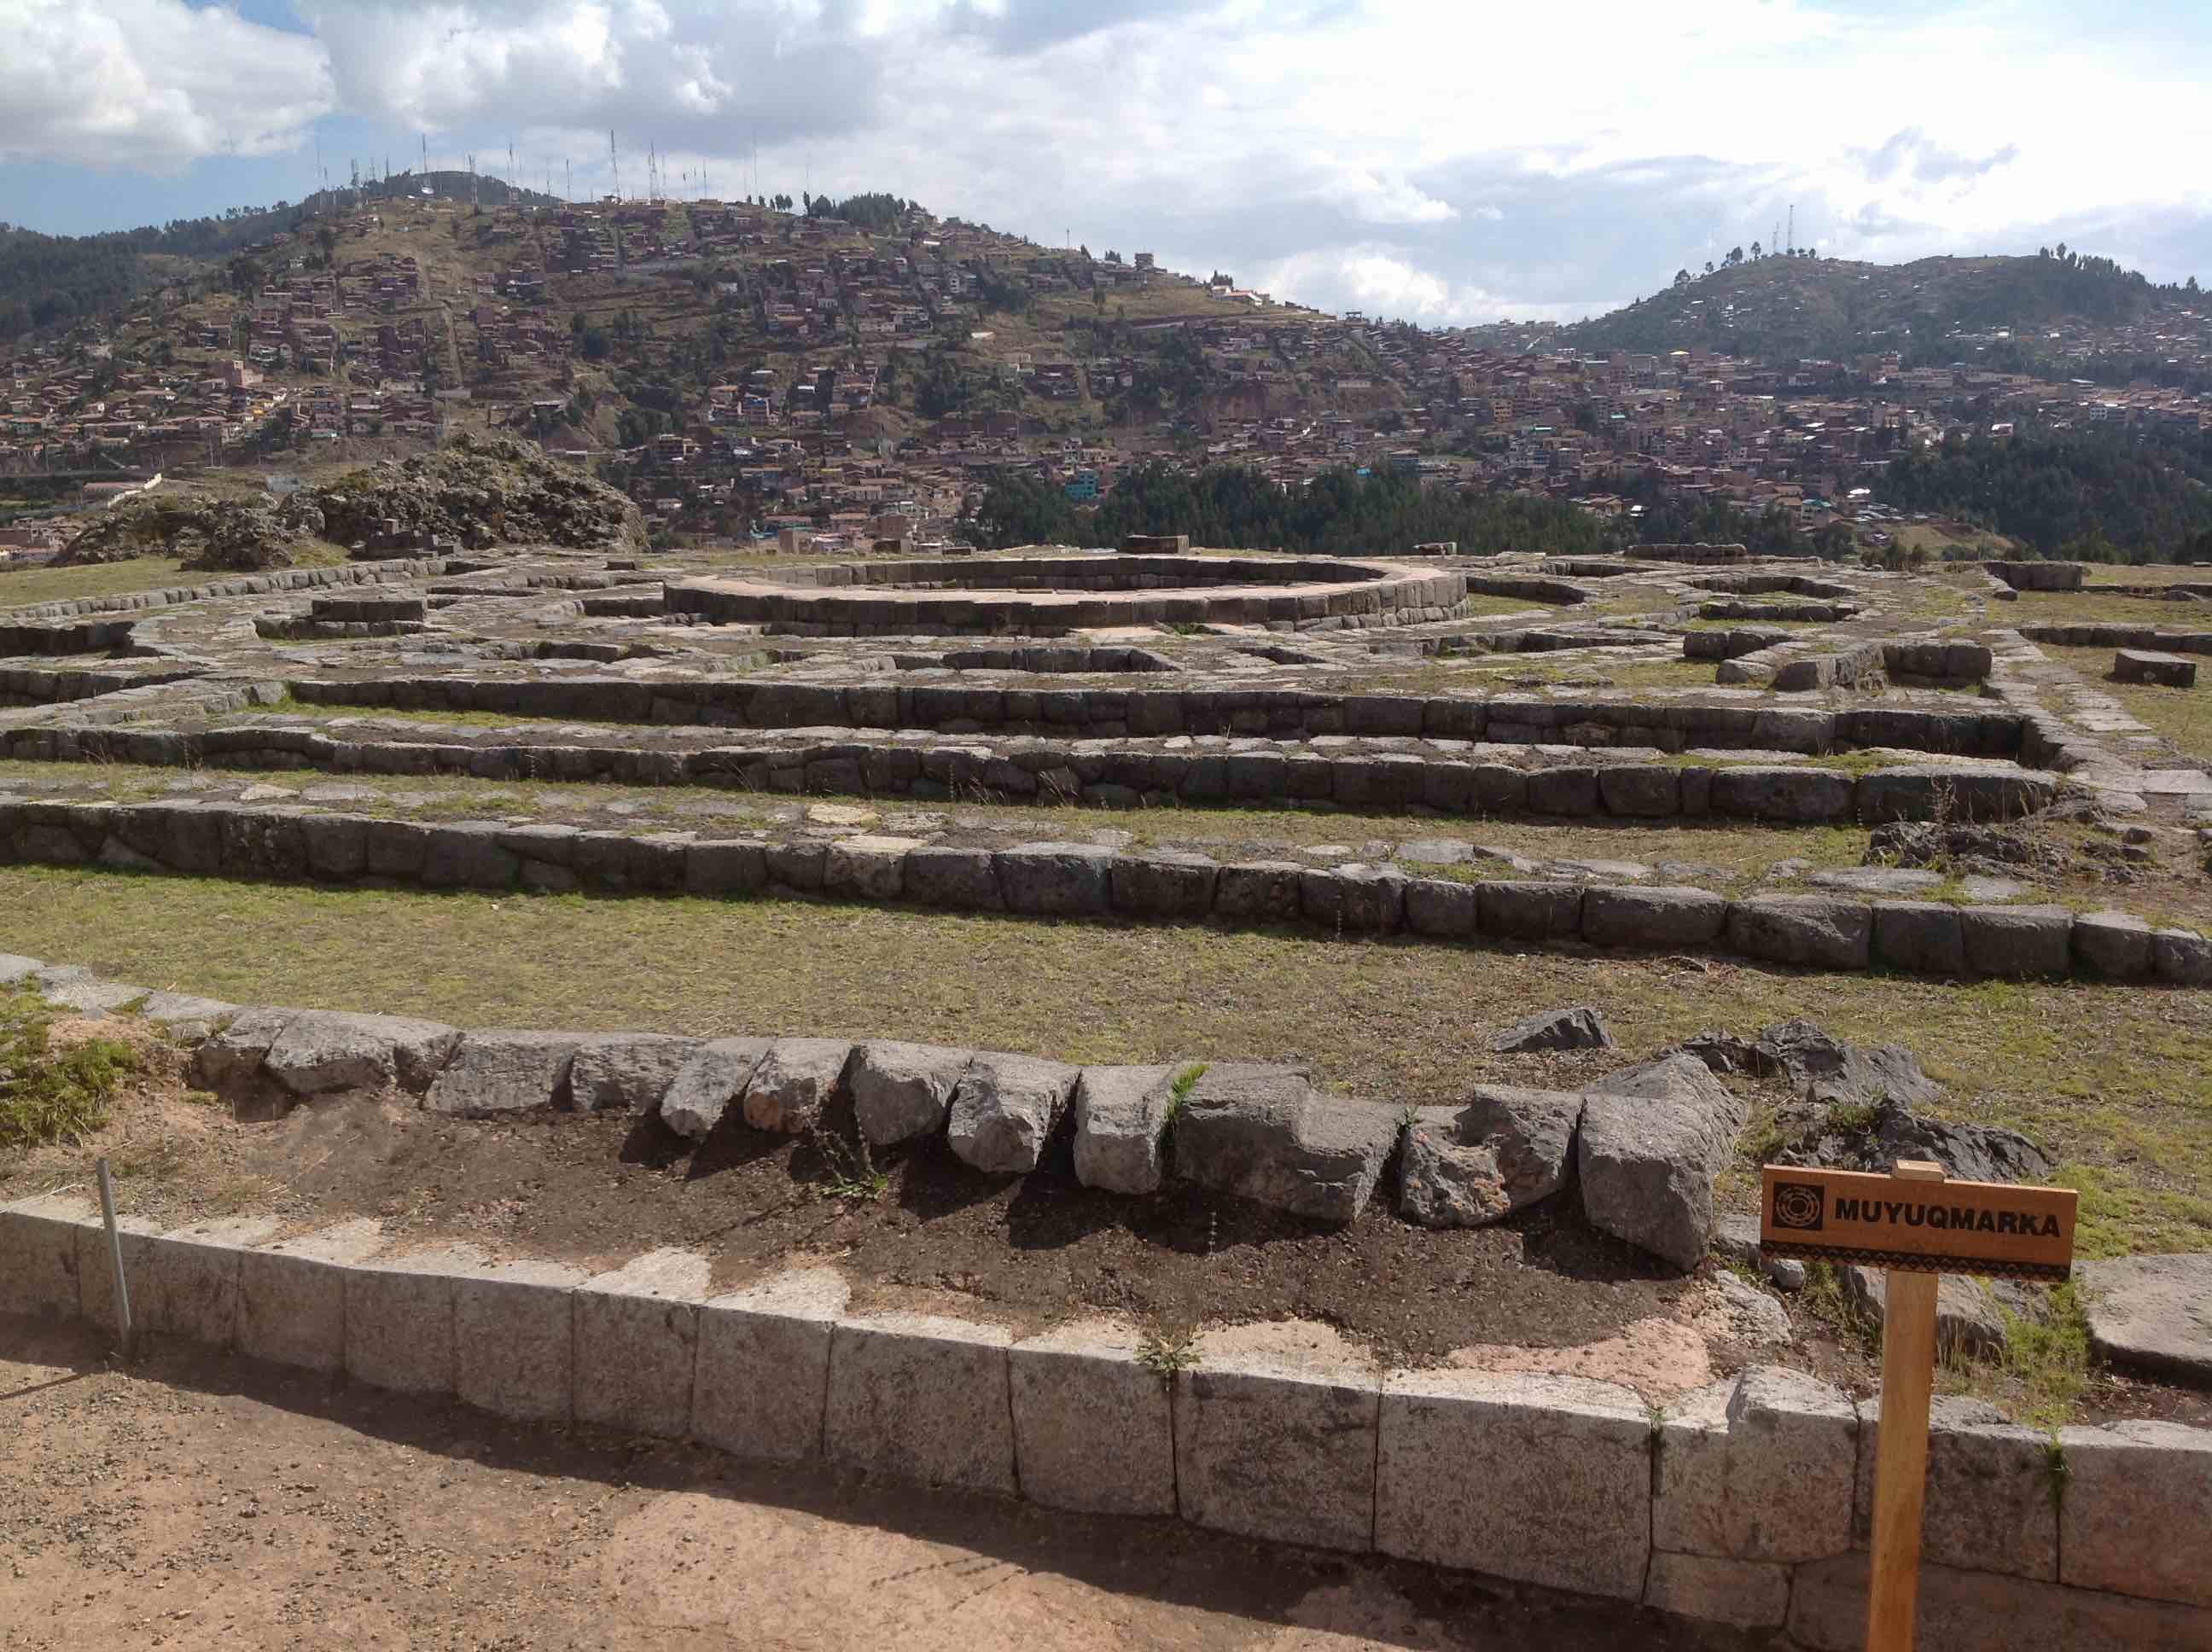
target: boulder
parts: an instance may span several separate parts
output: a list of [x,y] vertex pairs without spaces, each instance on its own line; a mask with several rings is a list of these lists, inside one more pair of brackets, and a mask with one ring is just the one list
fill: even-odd
[[1080,1072],[1075,1066],[1020,1054],[979,1054],[959,1081],[951,1098],[947,1123],[947,1142],[963,1162],[988,1174],[1024,1174],[1037,1168],[1047,1142],[1066,1110]]
[[1419,1108],[1405,1134],[1399,1209],[1404,1218],[1425,1227],[1473,1227],[1494,1223],[1516,1210],[1559,1192],[1571,1173],[1574,1138],[1584,1102],[1578,1094],[1498,1086],[1478,1086],[1467,1106]]
[[650,1033],[620,1033],[590,1036],[578,1049],[569,1071],[572,1101],[578,1111],[653,1111],[689,1060],[701,1048],[702,1040]]
[[1577,1159],[1585,1212],[1593,1224],[1686,1271],[1694,1269],[1708,1251],[1713,1227],[1712,1181],[1727,1163],[1747,1113],[1742,1104],[1696,1057],[1677,1054],[1609,1075],[1592,1086],[1582,1115]]
[[1172,1066],[1095,1066],[1085,1068],[1073,1092],[1073,1161],[1076,1177],[1082,1185],[1141,1196],[1158,1192],[1164,1177],[1164,1138],[1177,1077],[1189,1068]]
[[775,1040],[751,1073],[744,1092],[742,1108],[745,1122],[756,1127],[794,1134],[817,1128],[846,1070],[854,1046],[848,1041],[814,1038]]
[[1382,1106],[1340,1101],[1316,1093],[1304,1068],[1218,1063],[1209,1066],[1192,1087],[1176,1122],[1172,1139],[1176,1178],[1294,1214],[1337,1223],[1351,1222],[1364,1209],[1399,1131],[1396,1114]]
[[1942,1091],[1923,1072],[1911,1050],[1895,1044],[1861,1048],[1835,1038],[1810,1021],[1795,1019],[1763,1029],[1754,1047],[1765,1071],[1783,1072],[1796,1092],[1822,1104],[1886,1101],[1907,1108],[1932,1104],[1941,1099]]
[[294,1096],[307,1096],[332,1091],[401,1087],[418,1094],[428,1088],[462,1037],[458,1029],[427,1020],[320,1011],[301,1011],[291,1016],[268,1049],[263,1069]]
[[877,1039],[864,1042],[856,1048],[848,1078],[858,1128],[863,1138],[872,1145],[884,1146],[939,1133],[945,1128],[952,1094],[974,1058],[972,1050]]
[[[1958,1357],[1993,1354],[2005,1346],[2008,1318],[2040,1319],[2045,1311],[2045,1301],[2040,1288],[1957,1274],[1940,1275],[1936,1310],[1936,1341],[1940,1351]],[[1886,1274],[1881,1270],[1846,1263],[1837,1269],[1845,1301],[1868,1321],[1879,1326],[1886,1312]]]
[[1614,1042],[1598,1011],[1594,1007],[1585,1005],[1538,1013],[1521,1019],[1495,1036],[1491,1045],[1494,1054],[1510,1054],[1613,1048]]
[[1869,962],[1873,915],[1866,903],[1839,897],[1815,896],[1765,896],[1737,900],[1729,906],[1725,935],[1729,950],[1753,958],[1804,968],[1863,971]]
[[568,1079],[571,1061],[582,1040],[582,1035],[535,1030],[478,1029],[464,1033],[448,1061],[430,1086],[424,1103],[430,1111],[459,1117],[482,1118],[567,1104],[569,1096]]
[[2092,1346],[2106,1360],[2198,1387],[2212,1387],[2212,1253],[2142,1255],[2081,1262],[2075,1268],[2077,1294],[2084,1303]]
[[1942,1165],[1951,1179],[1997,1182],[2038,1181],[2050,1175],[2052,1161],[2029,1138],[2000,1127],[1950,1123],[1919,1114],[1893,1102],[1875,1099],[1869,1113],[1864,1102],[1838,1097],[1838,1103],[1794,1104],[1779,1111],[1775,1123],[1782,1143],[1772,1151],[1773,1163],[1887,1173],[1899,1159],[1930,1160]]
[[755,1038],[727,1038],[710,1041],[700,1046],[688,1056],[658,1101],[662,1121],[674,1133],[696,1141],[704,1139],[744,1090],[769,1046],[769,1041]]

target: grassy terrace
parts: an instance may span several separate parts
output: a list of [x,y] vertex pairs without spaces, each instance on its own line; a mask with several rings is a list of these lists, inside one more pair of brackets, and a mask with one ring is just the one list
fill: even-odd
[[2028,623],[2115,623],[2140,626],[2194,629],[2212,629],[2212,604],[2125,596],[2101,592],[2093,586],[2076,592],[2021,592],[2014,602],[1992,604],[1992,623],[2008,626]]
[[2111,681],[2115,650],[2110,647],[2087,648],[2038,645],[2051,659],[2064,664],[2115,699],[2128,712],[2191,757],[2212,761],[2212,659],[2200,659],[2200,686],[2188,689]]
[[208,581],[221,576],[184,572],[179,557],[144,556],[109,563],[64,568],[36,567],[0,573],[0,610],[58,600],[106,597]]
[[1854,1041],[1905,1042],[1949,1089],[1948,1115],[2027,1129],[2062,1160],[2061,1181],[2083,1192],[2083,1252],[2212,1248],[2212,994],[2078,985],[1951,987],[1887,978],[1795,974],[1747,966],[1309,938],[1284,932],[1050,923],[770,901],[526,899],[250,885],[72,870],[0,871],[0,948],[93,967],[118,979],[251,1001],[420,1014],[465,1024],[896,1036],[1097,1060],[1253,1058],[1312,1060],[1336,1087],[1387,1105],[1455,1101],[1478,1080],[1544,1082],[1540,1060],[1488,1054],[1485,1032],[1527,1010],[1575,1002],[1595,1005],[1613,1024],[1627,1060],[1710,1025],[1747,1030],[1807,1014]]

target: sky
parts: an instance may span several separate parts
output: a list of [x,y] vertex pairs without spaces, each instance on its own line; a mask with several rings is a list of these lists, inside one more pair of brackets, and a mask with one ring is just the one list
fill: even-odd
[[672,193],[886,191],[1042,242],[1153,253],[1169,268],[1233,279],[1302,303],[1440,325],[1597,315],[1773,233],[1795,205],[1796,246],[1883,263],[1945,252],[2028,252],[2061,241],[2169,281],[2212,271],[2212,8],[2197,0],[2135,0],[2118,11],[2041,0],[1823,5],[1788,0],[1604,1],[1536,7],[1461,0],[0,0],[0,221],[75,234],[299,198],[355,161],[480,167],[539,188],[606,191],[610,129],[618,137],[624,192],[643,187],[647,146],[659,149]]

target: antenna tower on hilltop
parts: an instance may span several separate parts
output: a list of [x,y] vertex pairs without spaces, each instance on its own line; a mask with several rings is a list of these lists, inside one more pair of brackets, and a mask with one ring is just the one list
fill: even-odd
[[1796,250],[1795,241],[1794,220],[1794,202],[1789,208],[1787,250],[1791,256],[1795,255]]
[[612,178],[612,196],[618,203],[621,198],[618,154],[615,131],[610,129],[610,153]]
[[420,134],[422,164],[422,171],[427,176],[428,170],[427,155],[427,132]]
[[574,199],[573,188],[573,163],[564,156],[564,199],[572,203]]

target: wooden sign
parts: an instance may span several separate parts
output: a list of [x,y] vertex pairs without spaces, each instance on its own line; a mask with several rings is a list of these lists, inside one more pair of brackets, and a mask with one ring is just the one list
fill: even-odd
[[2078,1198],[2073,1190],[1771,1165],[1763,1169],[1761,1246],[1770,1254],[1869,1265],[1898,1271],[1978,1274],[2032,1280],[2063,1281],[2069,1276]]
[[1960,1272],[2062,1281],[2069,1275],[2076,1211],[2074,1191],[1948,1181],[1939,1164],[1899,1160],[1893,1175],[1771,1165],[1763,1168],[1761,1248],[1765,1254],[1884,1266],[1883,1376],[1872,1525],[1866,1652],[1912,1652],[1935,1355],[1938,1273]]

